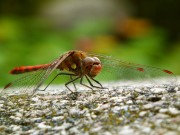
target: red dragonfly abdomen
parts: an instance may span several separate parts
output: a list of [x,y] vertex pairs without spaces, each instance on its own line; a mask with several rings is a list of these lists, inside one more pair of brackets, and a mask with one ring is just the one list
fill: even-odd
[[45,64],[41,65],[29,66],[25,66],[17,67],[15,68],[10,71],[10,74],[19,74],[29,72],[35,71],[39,69],[48,67],[50,65],[48,64]]

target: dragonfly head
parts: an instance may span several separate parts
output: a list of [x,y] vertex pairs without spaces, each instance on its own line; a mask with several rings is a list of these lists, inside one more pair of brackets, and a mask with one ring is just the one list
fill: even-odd
[[86,74],[91,77],[94,77],[100,73],[102,69],[101,61],[96,57],[87,57],[82,60],[83,66],[83,74]]

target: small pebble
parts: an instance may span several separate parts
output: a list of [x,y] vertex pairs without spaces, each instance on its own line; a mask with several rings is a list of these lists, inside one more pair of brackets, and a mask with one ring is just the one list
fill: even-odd
[[15,113],[16,117],[22,117],[24,115],[21,113],[17,112]]
[[19,130],[20,128],[20,126],[15,125],[11,125],[12,130],[15,131]]
[[149,134],[150,133],[152,129],[149,127],[143,127],[142,133],[143,132],[147,134]]
[[134,133],[134,131],[131,127],[130,129],[130,126],[125,126],[121,129],[120,130],[119,134],[122,135],[129,135]]
[[140,118],[141,117],[143,117],[148,113],[146,111],[143,111],[139,113]]
[[6,127],[4,126],[0,126],[0,131],[2,131],[6,129]]
[[174,89],[175,91],[179,91],[179,87],[175,87]]
[[0,108],[2,108],[4,105],[5,104],[0,104]]
[[101,126],[96,124],[96,125],[98,125],[93,128],[92,129],[90,132],[91,133],[97,133],[103,128]]
[[5,101],[0,99],[0,104],[4,104]]
[[153,88],[149,90],[153,92],[154,93],[158,93],[156,94],[161,93],[162,93],[166,91],[165,88]]
[[145,110],[146,109],[152,109],[154,106],[150,103],[148,104],[147,104],[143,106]]
[[38,100],[39,102],[39,98],[37,97],[33,97],[32,100],[33,101],[37,102]]
[[167,113],[168,111],[168,109],[165,109],[163,108],[159,110],[159,113]]
[[172,115],[179,115],[180,113],[180,111],[175,108],[170,107],[168,110],[168,112]]
[[162,113],[158,113],[155,117],[158,119],[164,119],[169,118],[169,115],[164,114]]
[[141,93],[142,91],[142,89],[136,88],[135,87],[135,91]]
[[39,125],[38,123],[38,128],[43,129],[50,129],[52,127],[44,124],[45,123],[40,123]]
[[21,121],[21,118],[13,116],[10,116],[10,118],[16,121]]
[[41,123],[42,122],[42,118],[32,118],[31,121],[37,123]]
[[126,102],[126,104],[131,105],[133,104],[132,100],[130,100]]
[[55,121],[59,121],[63,119],[65,117],[63,116],[56,116],[58,117],[53,117],[52,120]]
[[178,133],[173,131],[169,131],[165,133],[163,134],[165,135],[178,135]]

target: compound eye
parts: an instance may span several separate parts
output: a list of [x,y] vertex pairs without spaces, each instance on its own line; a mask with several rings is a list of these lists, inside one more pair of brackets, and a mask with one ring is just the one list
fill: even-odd
[[94,61],[98,63],[102,63],[101,62],[99,59],[100,58],[94,57],[93,57]]
[[89,64],[93,62],[94,60],[94,59],[90,57],[85,57],[87,58],[83,59],[83,61],[85,64]]

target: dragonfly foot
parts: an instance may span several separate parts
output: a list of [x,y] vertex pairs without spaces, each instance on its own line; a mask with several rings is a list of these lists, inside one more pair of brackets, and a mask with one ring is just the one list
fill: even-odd
[[68,97],[73,100],[76,100],[78,96],[79,92],[70,92],[72,93],[68,94]]

